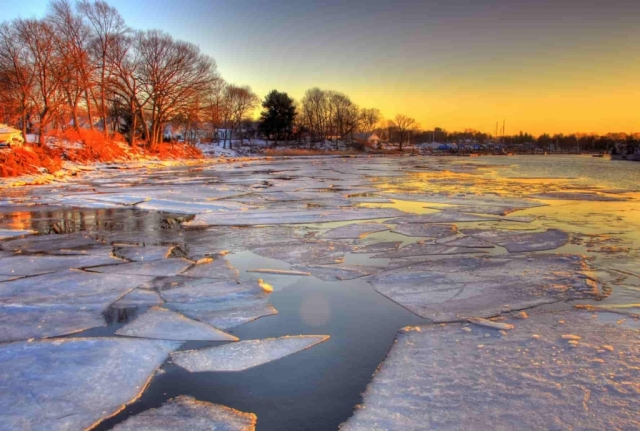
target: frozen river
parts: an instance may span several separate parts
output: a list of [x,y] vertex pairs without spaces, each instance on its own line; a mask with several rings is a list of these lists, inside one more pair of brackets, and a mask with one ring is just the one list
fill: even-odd
[[37,187],[5,189],[0,196],[0,429],[140,429],[211,429],[305,430],[532,429],[637,429],[640,425],[640,324],[640,164],[580,156],[505,156],[472,158],[309,158],[157,169],[104,169],[88,172],[66,182]]

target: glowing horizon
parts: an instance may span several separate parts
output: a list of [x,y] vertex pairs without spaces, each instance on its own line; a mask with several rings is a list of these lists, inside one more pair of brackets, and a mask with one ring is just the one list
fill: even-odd
[[[145,0],[130,4],[123,0],[106,0],[120,11],[129,26],[135,29],[160,28],[175,37],[197,44],[217,61],[221,74],[228,82],[250,85],[261,98],[273,89],[287,92],[298,101],[312,87],[342,91],[361,107],[377,107],[387,119],[401,113],[413,117],[426,129],[441,127],[450,131],[470,128],[489,133],[505,119],[507,135],[524,131],[532,134],[640,132],[640,54],[636,42],[640,37],[640,1],[622,0],[615,5],[599,0],[586,5],[580,0],[542,0],[533,3],[525,0],[487,0],[470,5],[456,0],[441,4],[406,1],[395,2],[354,0],[347,3],[336,1],[310,2],[242,0],[233,2],[189,0],[181,3]],[[47,1],[25,0],[19,5],[9,5],[3,19],[45,15]]]

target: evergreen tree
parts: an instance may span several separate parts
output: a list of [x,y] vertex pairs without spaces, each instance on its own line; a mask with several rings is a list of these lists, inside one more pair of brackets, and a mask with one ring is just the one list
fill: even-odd
[[297,114],[293,99],[289,97],[287,93],[274,90],[267,95],[262,103],[263,110],[261,114],[261,118],[260,131],[269,139],[274,140],[276,145],[279,140],[290,139],[293,129],[293,124]]

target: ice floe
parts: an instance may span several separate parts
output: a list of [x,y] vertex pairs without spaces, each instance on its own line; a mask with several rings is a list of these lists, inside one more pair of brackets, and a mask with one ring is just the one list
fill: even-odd
[[357,239],[362,238],[370,234],[383,231],[389,230],[389,227],[385,225],[377,223],[354,223],[335,228],[327,231],[322,234],[322,238],[329,239]]
[[133,290],[111,305],[111,307],[118,308],[147,307],[159,305],[164,302],[158,293],[149,290],[141,289],[133,289]]
[[143,247],[114,247],[113,253],[116,257],[130,261],[134,261],[138,262],[156,260],[168,258],[173,247],[169,246],[145,246]]
[[468,222],[495,221],[499,219],[491,216],[484,216],[467,213],[463,213],[454,211],[440,211],[432,213],[407,216],[388,220],[389,223],[396,223],[400,224],[407,223],[445,223]]
[[24,237],[25,236],[32,235],[37,233],[36,231],[28,230],[18,230],[0,229],[0,241],[8,239]]
[[207,259],[202,263],[198,263],[182,273],[182,275],[192,277],[206,278],[212,280],[236,280],[238,277],[238,271],[225,259],[218,258],[216,259]]
[[579,192],[547,192],[531,195],[530,197],[539,199],[556,200],[571,200],[594,201],[625,201],[630,199],[625,197],[621,197],[607,196],[599,193]]
[[178,313],[165,309],[157,307],[153,307],[122,328],[116,331],[116,335],[122,335],[132,337],[171,340],[184,340],[231,341],[239,340],[238,338],[223,332],[211,326],[185,317]]
[[310,265],[306,266],[297,266],[296,269],[303,271],[308,271],[311,275],[324,281],[351,280],[370,275],[380,270],[380,267],[352,265]]
[[195,220],[182,224],[188,227],[227,226],[268,225],[316,223],[372,219],[397,217],[406,214],[399,210],[387,208],[356,208],[330,209],[284,210],[257,211],[251,210],[240,212],[212,213],[197,215]]
[[219,371],[241,371],[267,363],[304,350],[329,339],[328,335],[301,335],[266,339],[242,341],[221,346],[188,351],[175,352],[171,357],[172,361],[177,365],[191,372]]
[[[592,318],[592,313],[565,312],[561,313],[538,313],[525,320],[514,321],[516,327],[505,336],[485,336],[486,330],[478,329],[463,332],[460,324],[424,326],[399,333],[392,349],[365,392],[363,404],[340,429],[344,431],[368,430],[485,429],[636,429],[639,420],[640,402],[637,370],[640,366],[640,337],[638,331],[602,321]],[[579,340],[566,338],[567,334],[576,335]]]
[[90,267],[101,265],[117,263],[121,263],[122,261],[110,257],[100,256],[87,256],[83,255],[63,256],[18,255],[4,258],[0,260],[0,275],[13,276],[28,276],[66,270],[70,269]]
[[478,253],[484,253],[483,250],[466,247],[461,247],[451,246],[448,244],[441,245],[434,243],[421,243],[410,244],[395,250],[389,251],[374,255],[373,258],[386,258],[395,259],[400,258],[421,256],[440,255],[452,255]]
[[161,276],[165,277],[178,275],[194,264],[187,260],[179,258],[167,258],[169,259],[156,260],[148,262],[141,262],[123,263],[115,265],[99,266],[90,268],[90,271],[95,272],[111,274],[142,275],[145,276]]
[[141,430],[166,431],[180,430],[199,431],[219,430],[224,431],[254,431],[257,419],[255,414],[242,412],[225,406],[197,400],[192,397],[183,395],[165,402],[161,407],[148,410],[130,418],[114,427],[113,431],[137,431]]
[[294,243],[254,248],[252,251],[256,254],[266,257],[281,260],[291,264],[328,264],[341,263],[344,259],[344,254],[352,249],[351,246],[339,242],[331,241],[307,241],[305,242],[296,242]]
[[492,230],[470,229],[462,231],[467,235],[504,247],[511,253],[553,250],[563,246],[569,241],[569,237],[567,233],[557,229],[549,229],[543,232],[516,231],[502,230]]
[[523,309],[537,305],[571,299],[598,298],[600,294],[596,283],[582,274],[587,267],[581,258],[568,256],[539,254],[528,257],[491,258],[479,257],[454,257],[426,262],[415,263],[381,272],[367,279],[378,292],[417,314],[438,322],[462,320],[472,317],[490,317],[505,311]]
[[412,237],[443,238],[453,236],[457,233],[457,228],[455,225],[447,224],[429,224],[407,223],[400,223],[393,230],[393,232]]
[[89,429],[102,419],[114,414],[139,396],[146,386],[155,369],[165,361],[169,353],[179,347],[179,343],[166,341],[117,338],[72,338],[31,342],[19,342],[0,345],[0,430],[70,430]]

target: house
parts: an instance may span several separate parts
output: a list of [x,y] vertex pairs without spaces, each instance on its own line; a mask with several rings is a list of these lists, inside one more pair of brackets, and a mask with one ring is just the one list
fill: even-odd
[[371,144],[378,144],[381,142],[381,138],[375,133],[358,133],[353,135],[354,140],[361,142],[365,142]]

